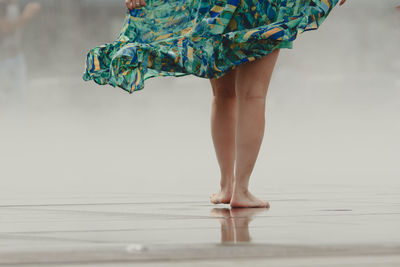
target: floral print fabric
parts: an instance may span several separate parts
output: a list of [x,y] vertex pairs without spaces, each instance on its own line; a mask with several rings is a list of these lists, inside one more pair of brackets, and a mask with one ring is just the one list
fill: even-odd
[[339,0],[180,0],[146,0],[146,6],[126,12],[126,16],[119,38],[113,42],[91,49],[87,55],[85,72],[83,76],[83,80],[92,80],[101,85],[108,84],[119,87],[130,93],[143,89],[145,80],[159,76],[182,76],[191,74],[203,78],[219,78],[242,63],[256,60],[279,48],[292,48],[292,43],[301,32],[317,29],[327,17]]

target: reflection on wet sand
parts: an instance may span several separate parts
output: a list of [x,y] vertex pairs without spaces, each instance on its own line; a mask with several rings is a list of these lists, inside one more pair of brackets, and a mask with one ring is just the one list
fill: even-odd
[[250,242],[251,238],[249,230],[249,226],[250,222],[254,219],[256,215],[267,212],[270,208],[213,208],[210,213],[213,217],[218,217],[221,225],[221,243],[237,243]]

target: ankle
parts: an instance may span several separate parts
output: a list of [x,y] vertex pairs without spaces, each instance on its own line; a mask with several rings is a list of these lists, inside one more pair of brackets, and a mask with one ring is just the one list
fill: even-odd
[[225,183],[220,183],[221,190],[227,192],[232,192],[233,190],[233,183],[227,182],[223,182]]
[[227,190],[231,190],[233,189],[234,181],[234,177],[232,176],[228,176],[226,177],[222,177],[221,180],[220,185],[221,189]]
[[246,185],[234,184],[233,191],[234,194],[247,194],[248,192],[248,186]]

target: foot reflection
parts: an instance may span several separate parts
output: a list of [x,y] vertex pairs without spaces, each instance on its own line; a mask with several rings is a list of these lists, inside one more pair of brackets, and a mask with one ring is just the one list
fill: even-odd
[[221,225],[221,243],[228,243],[251,242],[251,237],[249,231],[249,224],[255,217],[258,214],[268,211],[270,209],[266,208],[213,208],[211,211],[211,215],[218,218]]

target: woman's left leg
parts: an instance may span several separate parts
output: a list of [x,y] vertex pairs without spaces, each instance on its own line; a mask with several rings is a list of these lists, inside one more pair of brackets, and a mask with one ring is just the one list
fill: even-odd
[[236,132],[236,154],[235,177],[233,192],[230,204],[233,207],[268,207],[269,203],[259,199],[250,193],[248,189],[250,177],[252,173],[260,148],[263,139],[265,127],[265,116],[266,98],[270,81],[279,53],[278,48],[266,56],[255,61],[244,63],[237,68],[236,87],[238,102],[238,112]]

